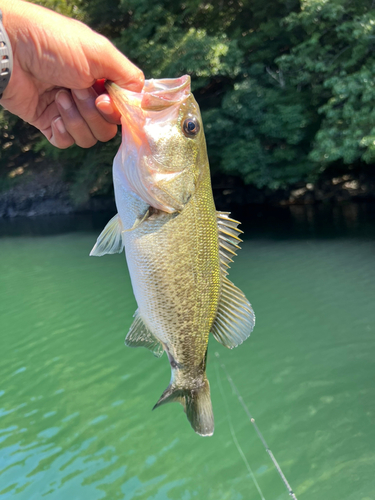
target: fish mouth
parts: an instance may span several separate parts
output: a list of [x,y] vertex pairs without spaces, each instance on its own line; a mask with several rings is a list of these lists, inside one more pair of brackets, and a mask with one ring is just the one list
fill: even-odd
[[191,89],[191,81],[189,75],[185,75],[178,78],[170,79],[155,79],[145,80],[144,86],[141,92],[138,93],[123,89],[112,82],[108,81],[105,84],[105,88],[122,114],[128,115],[130,106],[132,108],[138,107],[143,110],[157,111],[162,110],[171,106],[182,102],[190,95]]
[[181,77],[173,79],[160,79],[158,80],[154,79],[146,80],[143,91],[144,92],[144,96],[142,100],[142,109],[159,110],[168,107],[174,104],[180,103],[188,97],[191,91],[191,83],[190,76],[185,75]]
[[[146,120],[150,112],[159,112],[173,110],[173,106],[178,106],[188,98],[191,92],[190,85],[191,85],[190,76],[186,75],[181,77],[172,79],[154,79],[146,80],[142,91],[138,93],[124,89],[110,81],[105,82],[105,87],[122,116],[123,129],[132,137],[134,144],[138,147],[147,142],[144,131]],[[160,117],[164,114],[160,112]]]

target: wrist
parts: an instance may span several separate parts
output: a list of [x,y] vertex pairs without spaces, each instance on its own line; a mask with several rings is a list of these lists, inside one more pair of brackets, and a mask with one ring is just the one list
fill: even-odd
[[7,87],[3,92],[2,98],[5,100],[9,96],[11,87],[14,80],[14,65],[16,64],[17,44],[17,39],[19,31],[23,29],[23,12],[27,6],[27,2],[23,2],[22,0],[0,0],[0,9],[2,13],[2,23],[9,40],[13,59],[13,69]]
[[25,20],[36,18],[35,13],[29,12],[29,3],[21,0],[0,0],[0,10],[2,11],[3,19],[3,25],[8,35],[14,54],[16,50],[17,40],[25,30]]
[[39,8],[39,6],[32,4],[27,1],[19,0],[0,0],[0,8],[3,18],[2,22],[9,39],[12,51],[13,59],[13,70],[6,89],[3,93],[1,103],[5,106],[6,100],[13,95],[16,81],[15,78],[19,78],[19,64],[18,57],[20,53],[25,54],[33,44],[30,34],[29,24],[34,20],[34,29],[37,24],[35,21],[38,17],[37,13],[33,11],[33,7]]

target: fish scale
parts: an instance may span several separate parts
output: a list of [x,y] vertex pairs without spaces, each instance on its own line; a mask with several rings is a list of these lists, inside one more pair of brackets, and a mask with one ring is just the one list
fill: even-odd
[[216,210],[212,194],[209,166],[202,122],[198,106],[190,89],[190,78],[185,76],[178,79],[148,80],[142,92],[138,94],[122,89],[111,83],[107,84],[108,91],[122,115],[123,141],[114,161],[113,172],[116,203],[119,212],[107,225],[99,237],[90,255],[100,256],[109,253],[121,252],[124,248],[138,309],[125,341],[129,347],[146,347],[159,357],[166,351],[172,372],[171,381],[154,408],[166,403],[176,401],[182,405],[194,430],[202,436],[213,435],[214,423],[209,384],[206,375],[207,344],[210,332],[221,343],[230,349],[239,345],[249,336],[254,326],[255,317],[250,304],[244,295],[227,277],[229,264],[239,247],[239,223]]
[[[199,364],[206,350],[208,337],[216,312],[219,298],[220,274],[218,254],[217,231],[215,224],[208,232],[209,221],[215,218],[215,209],[212,199],[210,206],[205,203],[206,218],[201,210],[199,219],[196,212],[201,189],[192,198],[183,212],[176,217],[164,215],[157,220],[149,220],[133,231],[125,234],[124,238],[127,260],[140,313],[146,324],[160,340],[165,343],[173,357],[177,358],[182,365]],[[191,346],[191,335],[196,339]],[[210,244],[211,240],[216,240],[215,244]],[[187,239],[186,232],[191,236]],[[160,301],[161,295],[164,300]]]

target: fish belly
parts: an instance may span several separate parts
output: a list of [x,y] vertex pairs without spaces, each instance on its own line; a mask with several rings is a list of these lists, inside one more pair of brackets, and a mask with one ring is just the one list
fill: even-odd
[[[134,292],[142,319],[155,336],[166,345],[167,349],[177,362],[185,366],[196,366],[201,363],[206,352],[209,333],[217,311],[220,289],[220,275],[216,213],[211,191],[208,195],[201,192],[194,195],[182,211],[176,214],[156,213],[132,231],[124,233],[126,256]],[[134,197],[128,197],[127,215],[140,208],[134,206]]]

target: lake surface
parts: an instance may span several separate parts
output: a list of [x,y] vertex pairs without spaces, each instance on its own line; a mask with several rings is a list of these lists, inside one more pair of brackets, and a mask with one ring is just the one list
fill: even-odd
[[209,346],[208,371],[215,417],[215,435],[205,439],[194,434],[180,405],[172,404],[150,411],[169,382],[170,370],[166,357],[155,359],[146,349],[127,349],[123,342],[136,307],[123,254],[90,259],[87,255],[107,219],[105,215],[5,220],[0,223],[0,456],[0,499],[29,500],[95,500],[99,499],[188,500],[255,500],[261,497],[236,446],[237,440],[266,500],[285,500],[290,497],[218,362],[225,365],[299,500],[375,500],[375,206],[347,205],[340,208],[296,207],[265,211],[259,208],[233,212],[234,216],[245,221],[245,240],[230,273],[230,279],[248,295],[258,318],[252,337],[236,350],[228,351],[211,338]]

